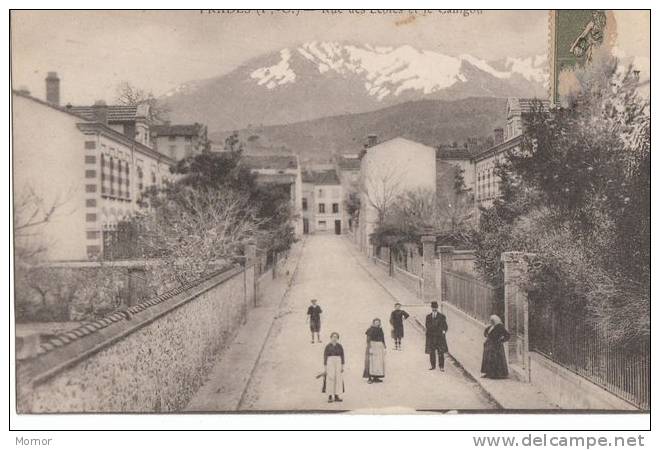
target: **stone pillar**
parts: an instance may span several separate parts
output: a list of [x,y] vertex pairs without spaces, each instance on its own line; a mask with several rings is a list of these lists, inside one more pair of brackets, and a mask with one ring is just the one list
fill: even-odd
[[447,277],[444,276],[443,271],[451,271],[453,268],[453,258],[454,246],[438,246],[438,258],[440,269],[440,286],[438,286],[438,292],[440,300],[441,311],[444,311],[444,306],[447,301],[448,290],[447,287]]
[[433,234],[422,235],[422,251],[423,255],[422,268],[422,296],[425,303],[429,303],[434,300],[437,300],[437,294],[434,270],[436,236]]
[[505,252],[501,255],[504,271],[504,324],[512,335],[506,347],[511,369],[521,378],[525,381],[530,381],[529,341],[528,322],[528,300],[526,291],[523,285],[527,272],[527,266],[523,252]]

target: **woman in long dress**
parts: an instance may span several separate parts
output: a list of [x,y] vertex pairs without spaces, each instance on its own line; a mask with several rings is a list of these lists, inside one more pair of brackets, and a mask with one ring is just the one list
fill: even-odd
[[508,370],[506,356],[504,348],[504,342],[508,341],[510,337],[510,333],[506,329],[498,315],[492,315],[490,318],[490,325],[485,329],[484,334],[485,338],[481,369],[484,378],[508,378]]
[[338,395],[344,392],[343,372],[345,359],[342,345],[338,343],[339,335],[336,331],[330,334],[331,342],[326,345],[324,352],[324,380],[322,392],[328,394],[328,403],[344,401]]
[[365,356],[365,365],[363,377],[368,379],[368,383],[381,382],[385,375],[385,341],[380,319],[374,319],[371,326],[366,332],[367,340],[367,344]]

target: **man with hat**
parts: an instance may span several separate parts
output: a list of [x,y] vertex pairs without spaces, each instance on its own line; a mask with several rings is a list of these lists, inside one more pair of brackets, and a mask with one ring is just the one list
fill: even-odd
[[436,352],[437,354],[437,367],[444,372],[444,353],[448,352],[448,348],[446,338],[446,333],[448,328],[446,316],[438,311],[438,303],[432,300],[431,304],[432,312],[426,316],[426,339],[425,352],[429,354],[431,366],[429,370],[434,370],[436,367]]

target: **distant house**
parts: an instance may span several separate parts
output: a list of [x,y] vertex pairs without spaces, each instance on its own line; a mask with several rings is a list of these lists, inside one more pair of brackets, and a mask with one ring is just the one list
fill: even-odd
[[[344,206],[347,200],[349,195],[354,195],[359,194],[360,167],[361,161],[359,154],[343,154],[338,157],[336,163],[336,169],[342,188],[344,202]],[[354,231],[355,223],[353,223],[353,218],[344,207],[343,218],[343,222],[348,230]]]
[[305,171],[302,176],[303,182],[303,230],[305,234],[326,233],[342,234],[346,229],[346,217],[344,212],[343,191],[341,183],[334,169],[319,171]]
[[[150,186],[160,186],[172,177],[169,170],[175,161],[151,147],[149,137],[149,110],[147,105],[133,106],[107,105],[100,100],[90,107],[59,106],[59,79],[55,73],[48,73],[47,84],[47,101],[35,98],[25,91],[12,91],[13,147],[13,168],[15,199],[31,196],[41,202],[46,209],[55,204],[59,205],[48,222],[32,228],[28,244],[43,244],[46,249],[45,257],[49,260],[70,261],[103,258],[119,223],[139,209],[138,201],[143,190]],[[34,204],[25,211],[17,210],[17,215],[32,213]]]
[[496,174],[497,165],[504,162],[508,151],[519,148],[524,132],[524,117],[532,111],[536,104],[545,109],[549,108],[551,102],[544,100],[521,98],[509,98],[507,102],[503,128],[495,128],[493,138],[494,145],[477,152],[473,152],[468,148],[454,148],[442,147],[437,150],[437,158],[439,162],[451,164],[462,169],[465,185],[474,195],[475,207],[490,207],[495,199],[501,196],[501,181]]
[[508,98],[506,112],[505,130],[495,129],[495,145],[473,156],[472,162],[474,169],[474,190],[476,205],[483,207],[490,207],[495,199],[501,196],[501,179],[495,174],[496,165],[505,161],[507,152],[520,146],[524,129],[523,120],[525,115],[530,113],[535,104],[539,103],[541,107],[545,109],[549,108],[550,102],[536,99]]
[[288,191],[295,216],[292,223],[296,237],[303,234],[303,226],[302,207],[303,209],[302,178],[300,164],[297,156],[293,155],[243,155],[243,163],[257,174],[257,182],[266,185],[270,184],[278,186],[285,186]]
[[210,150],[207,133],[207,127],[199,123],[185,125],[175,125],[169,124],[151,126],[151,136],[156,148],[162,153],[166,154],[175,160],[180,160],[200,153],[204,151]]
[[436,193],[436,149],[401,137],[378,143],[376,138],[371,136],[369,145],[362,154],[360,169],[361,206],[358,235],[358,243],[362,249],[370,249],[369,238],[378,225],[383,207],[388,207],[400,195],[408,191],[423,190]]

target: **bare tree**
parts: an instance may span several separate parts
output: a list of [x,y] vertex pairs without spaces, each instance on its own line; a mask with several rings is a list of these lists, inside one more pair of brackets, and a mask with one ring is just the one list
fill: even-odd
[[400,195],[387,218],[387,223],[402,233],[411,237],[421,234],[425,229],[430,228],[436,233],[450,238],[455,241],[469,243],[473,233],[474,224],[473,215],[473,206],[470,196],[466,193],[444,190],[438,193],[428,189],[420,189],[418,190],[408,191]]
[[367,201],[367,204],[374,208],[377,214],[377,225],[381,225],[384,223],[388,213],[397,200],[401,193],[401,175],[397,167],[387,167],[370,173],[362,179],[361,189],[362,193]]
[[13,229],[15,240],[15,256],[17,264],[27,264],[34,263],[46,250],[45,242],[40,237],[40,228],[53,220],[57,213],[61,213],[61,209],[71,198],[71,191],[60,192],[50,199],[46,200],[37,194],[31,185],[25,185],[14,198],[13,221]]
[[248,203],[247,196],[233,191],[206,190],[202,191],[185,188],[173,199],[166,199],[137,219],[140,229],[140,240],[146,255],[159,258],[162,263],[155,267],[157,282],[166,287],[172,287],[190,282],[217,268],[230,263],[241,257],[245,244],[259,238],[261,222],[256,218],[256,212]]
[[168,115],[170,111],[168,107],[164,105],[156,99],[152,92],[136,87],[127,81],[123,81],[118,84],[116,88],[116,101],[122,105],[139,105],[145,103],[149,105],[150,112],[152,120],[159,122],[164,122],[168,120]]

